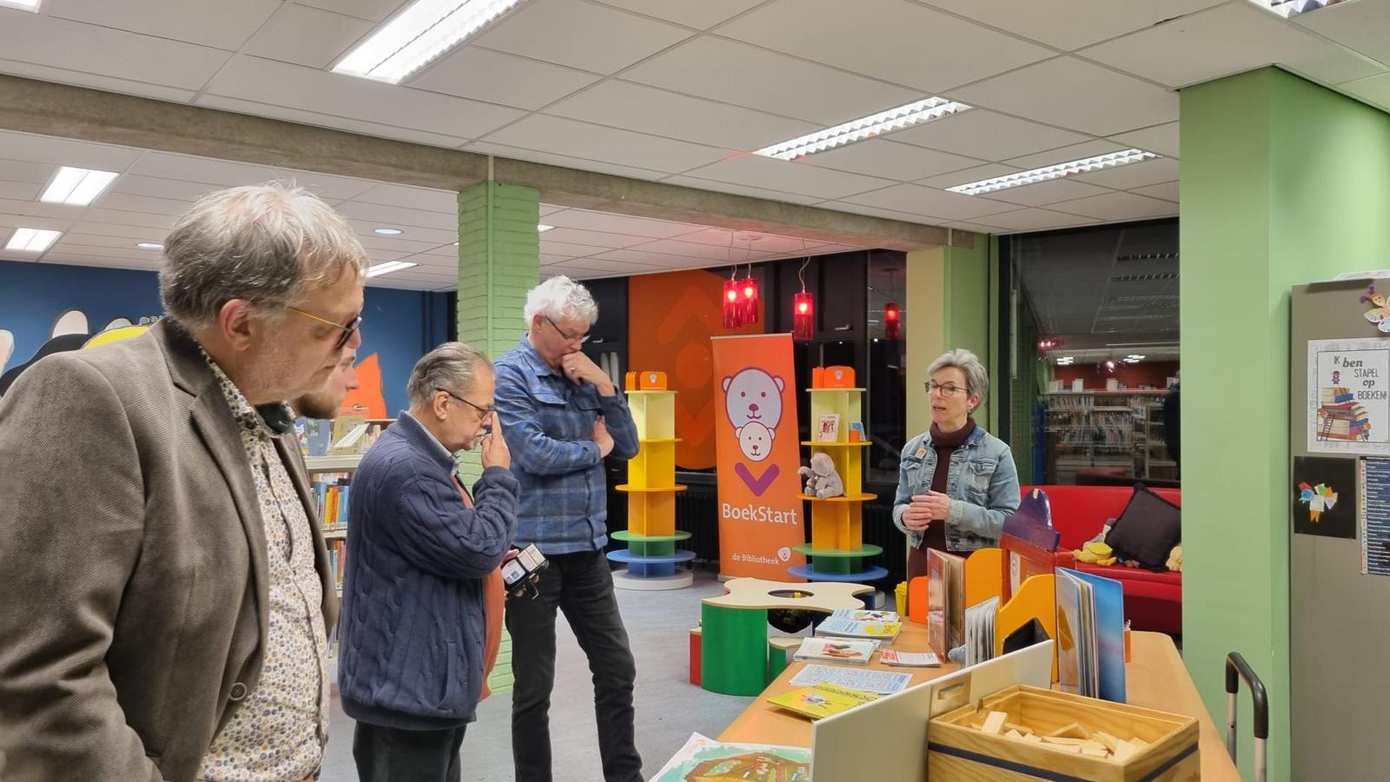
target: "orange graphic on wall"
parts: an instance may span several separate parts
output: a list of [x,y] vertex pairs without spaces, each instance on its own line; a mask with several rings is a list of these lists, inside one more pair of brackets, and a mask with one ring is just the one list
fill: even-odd
[[341,405],[339,413],[343,415],[375,419],[383,419],[388,417],[383,391],[382,375],[379,358],[379,354],[373,353],[355,366],[359,387],[349,392]]
[[760,312],[757,323],[736,329],[724,329],[721,324],[721,303],[723,276],[702,269],[662,274],[635,276],[629,279],[629,366],[666,372],[671,390],[676,390],[676,430],[683,441],[677,444],[676,459],[678,466],[688,469],[707,469],[715,466],[716,456],[714,435],[716,406],[714,397],[713,364],[710,336],[763,333],[765,312]]

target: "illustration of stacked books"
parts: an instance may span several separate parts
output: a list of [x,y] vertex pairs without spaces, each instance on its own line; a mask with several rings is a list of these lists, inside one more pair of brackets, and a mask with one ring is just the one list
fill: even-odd
[[1371,427],[1368,415],[1362,406],[1355,401],[1355,396],[1349,388],[1340,386],[1322,388],[1320,394],[1320,405],[1317,412],[1317,435],[1319,440],[1331,440],[1354,441],[1369,440]]

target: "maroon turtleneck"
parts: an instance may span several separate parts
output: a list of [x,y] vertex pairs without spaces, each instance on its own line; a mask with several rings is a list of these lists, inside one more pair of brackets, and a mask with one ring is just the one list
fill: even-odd
[[[953,432],[944,432],[934,422],[930,430],[931,446],[938,455],[930,486],[933,492],[946,493],[951,455],[958,448],[964,444],[977,427],[973,418],[968,417],[964,426]],[[944,521],[934,520],[926,529],[920,546],[909,551],[908,573],[910,578],[926,574],[926,549],[947,550],[947,544]]]

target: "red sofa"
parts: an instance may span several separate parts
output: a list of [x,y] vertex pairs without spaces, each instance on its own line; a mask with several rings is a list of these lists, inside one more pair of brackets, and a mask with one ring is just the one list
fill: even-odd
[[[1180,572],[1156,572],[1140,569],[1112,566],[1108,567],[1075,562],[1072,552],[1099,533],[1108,519],[1116,518],[1122,513],[1132,493],[1132,488],[1127,486],[1038,485],[1020,487],[1023,496],[1036,487],[1048,495],[1054,528],[1061,534],[1060,546],[1056,556],[1056,564],[1115,579],[1124,584],[1126,617],[1131,620],[1133,629],[1181,634],[1182,577]],[[1180,489],[1154,488],[1154,493],[1177,505],[1181,505]]]

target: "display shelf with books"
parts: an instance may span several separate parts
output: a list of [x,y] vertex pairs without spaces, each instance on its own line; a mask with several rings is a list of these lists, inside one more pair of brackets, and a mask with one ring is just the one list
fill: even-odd
[[1154,458],[1153,447],[1156,437],[1162,445],[1161,422],[1152,422],[1153,410],[1160,407],[1166,389],[1095,389],[1083,391],[1057,391],[1044,394],[1047,438],[1047,483],[1074,483],[1079,471],[1098,468],[1120,469],[1129,477],[1160,477],[1167,466]]
[[613,533],[613,538],[627,543],[627,548],[608,552],[608,559],[628,566],[613,574],[615,587],[636,590],[678,589],[693,584],[693,572],[680,566],[695,559],[695,552],[676,548],[676,543],[691,537],[691,533],[675,529],[675,495],[687,488],[675,482],[675,448],[680,439],[675,436],[675,391],[667,390],[664,372],[628,372],[625,383],[625,391],[637,431],[639,451],[628,463],[628,482],[614,488],[628,495],[628,530]]
[[882,579],[889,574],[884,567],[865,564],[865,559],[882,554],[881,547],[864,544],[862,523],[863,503],[876,499],[876,495],[863,491],[864,451],[869,445],[862,423],[862,397],[866,389],[855,387],[853,367],[833,366],[813,369],[810,396],[810,420],[813,424],[812,438],[802,444],[810,449],[812,456],[822,453],[829,457],[844,487],[842,495],[823,498],[803,493],[802,499],[811,505],[811,540],[793,549],[809,557],[808,563],[790,568],[792,575],[815,581],[861,582]]

